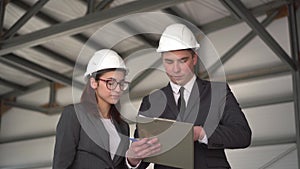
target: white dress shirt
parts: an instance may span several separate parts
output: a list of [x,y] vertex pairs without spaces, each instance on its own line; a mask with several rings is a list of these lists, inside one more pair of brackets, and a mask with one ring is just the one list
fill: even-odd
[[[189,99],[193,86],[194,85],[196,80],[196,76],[194,75],[190,81],[189,81],[183,86],[178,85],[170,81],[170,83],[173,93],[174,98],[177,104],[178,104],[178,100],[180,96],[180,92],[179,91],[181,87],[184,87],[185,91],[184,89],[184,99],[186,104],[186,108],[187,107]],[[203,139],[199,139],[197,140],[201,143],[203,143],[207,144],[208,142],[208,140],[206,134],[205,135]]]

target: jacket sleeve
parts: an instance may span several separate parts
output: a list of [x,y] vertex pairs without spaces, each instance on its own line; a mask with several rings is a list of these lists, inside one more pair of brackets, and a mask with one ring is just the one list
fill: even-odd
[[224,109],[219,123],[216,129],[209,138],[208,141],[208,148],[214,149],[235,148],[244,148],[249,146],[251,142],[251,137],[252,133],[248,123],[245,116],[240,107],[236,99],[230,89],[228,85],[225,86],[227,86],[225,99],[222,99],[221,103],[220,104]]
[[56,132],[56,139],[54,151],[53,165],[53,169],[65,169],[69,168],[72,164],[76,154],[76,151],[79,140],[80,130],[80,124],[77,118],[76,113],[73,105],[65,108],[61,115],[61,116],[57,125]]
[[[139,110],[139,114],[142,114],[140,113],[149,109],[150,105],[148,98],[148,96],[144,97],[143,99]],[[151,163],[145,162],[142,161],[138,167],[136,168],[139,169],[146,169],[149,165]],[[137,125],[136,128],[134,132],[134,137],[137,138],[139,137],[138,132]]]

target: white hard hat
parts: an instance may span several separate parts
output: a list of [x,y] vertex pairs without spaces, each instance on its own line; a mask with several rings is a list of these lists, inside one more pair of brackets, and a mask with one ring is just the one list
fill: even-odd
[[92,73],[102,70],[109,69],[114,69],[112,68],[120,69],[124,69],[126,72],[127,74],[127,69],[122,59],[115,51],[108,49],[103,49],[94,53],[87,66],[86,73],[85,71],[84,77],[87,77],[88,75],[92,75]]
[[159,46],[156,51],[158,52],[162,52],[178,50],[187,49],[199,48],[201,46],[200,45],[197,41],[194,35],[191,31],[186,25],[180,24],[172,24],[165,29],[161,37],[159,42]]

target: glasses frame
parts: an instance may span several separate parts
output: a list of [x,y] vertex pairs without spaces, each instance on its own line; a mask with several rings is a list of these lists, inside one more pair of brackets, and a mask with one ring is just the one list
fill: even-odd
[[[103,79],[99,78],[99,79],[96,80],[98,81],[102,81],[106,83],[106,85],[107,89],[112,90],[116,89],[117,87],[118,85],[121,91],[126,91],[129,87],[130,82],[123,80],[118,82],[117,80],[113,78],[109,79]],[[112,85],[109,85],[109,82],[112,82],[117,85],[113,85],[114,86],[116,87],[111,87]],[[124,84],[127,84],[127,86],[124,90]]]

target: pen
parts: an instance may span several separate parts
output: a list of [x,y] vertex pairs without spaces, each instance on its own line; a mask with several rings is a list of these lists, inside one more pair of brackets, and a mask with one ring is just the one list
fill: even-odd
[[137,140],[139,139],[129,137],[129,140],[133,142],[139,141]]

